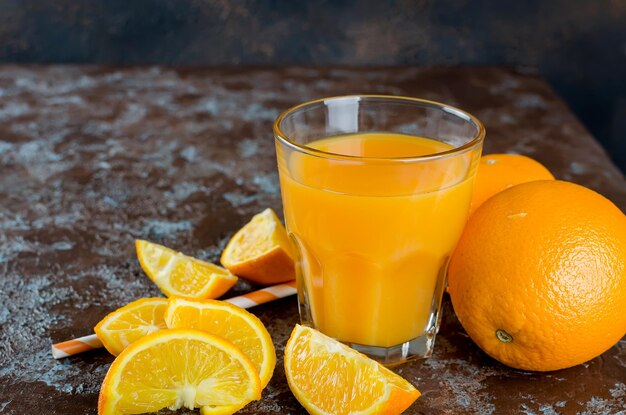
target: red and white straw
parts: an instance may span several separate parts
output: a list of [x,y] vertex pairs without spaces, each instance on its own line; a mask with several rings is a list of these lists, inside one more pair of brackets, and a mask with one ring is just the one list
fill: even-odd
[[[290,282],[279,284],[228,299],[224,300],[225,301],[246,309],[282,298],[296,294],[296,281],[290,281]],[[52,345],[52,356],[56,359],[60,359],[104,347],[95,334],[90,335],[58,343]]]

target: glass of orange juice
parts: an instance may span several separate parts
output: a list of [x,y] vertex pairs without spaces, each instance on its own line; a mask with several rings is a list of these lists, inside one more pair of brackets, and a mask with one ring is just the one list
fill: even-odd
[[302,323],[313,327],[388,365],[399,363],[412,358],[431,356],[439,323],[439,311],[445,283],[447,263],[466,222],[477,164],[480,157],[485,131],[480,121],[466,112],[444,104],[414,98],[368,95],[327,98],[302,104],[288,110],[277,118],[274,128],[280,182],[286,226],[295,246],[299,310]]

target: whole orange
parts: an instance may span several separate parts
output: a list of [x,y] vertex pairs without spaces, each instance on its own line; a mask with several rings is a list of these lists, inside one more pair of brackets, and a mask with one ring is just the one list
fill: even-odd
[[470,208],[470,215],[483,203],[492,196],[499,192],[515,185],[527,182],[539,180],[553,180],[554,177],[549,170],[536,160],[526,156],[514,154],[489,154],[481,157],[477,170],[475,182]]
[[515,368],[538,371],[556,370],[580,364],[601,354],[618,341],[626,332],[626,217],[612,202],[591,190],[575,184],[561,181],[536,181],[515,186],[490,198],[470,218],[451,260],[449,268],[449,291],[455,312],[464,328],[477,345],[498,361]]

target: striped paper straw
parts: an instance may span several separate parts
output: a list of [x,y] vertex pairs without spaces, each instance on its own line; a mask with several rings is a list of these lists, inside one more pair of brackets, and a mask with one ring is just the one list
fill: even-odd
[[52,345],[52,354],[55,359],[59,359],[96,349],[103,347],[103,345],[96,335],[92,333],[92,335],[85,336],[55,344]]
[[[296,281],[290,281],[290,282],[279,284],[228,299],[224,300],[225,301],[246,309],[251,307],[296,294]],[[78,338],[54,344],[51,346],[52,355],[55,359],[59,359],[104,347],[95,334]]]
[[296,281],[291,281],[287,283],[279,284],[255,291],[239,296],[224,300],[225,301],[233,304],[245,309],[253,307],[257,305],[269,302],[274,300],[292,295],[296,293]]

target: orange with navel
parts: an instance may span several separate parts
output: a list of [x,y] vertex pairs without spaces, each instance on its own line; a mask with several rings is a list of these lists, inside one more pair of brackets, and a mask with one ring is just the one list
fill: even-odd
[[570,367],[587,361],[601,354],[621,339],[626,332],[626,217],[615,205],[601,195],[576,184],[560,181],[536,181],[515,186],[494,196],[484,203],[470,218],[449,265],[449,291],[455,311],[467,333],[485,352],[506,365],[524,370],[547,371]]
[[527,182],[539,180],[554,180],[554,177],[549,170],[536,160],[526,156],[515,154],[489,154],[481,157],[476,176],[470,208],[470,215],[483,203],[488,199],[497,193],[515,185]]

